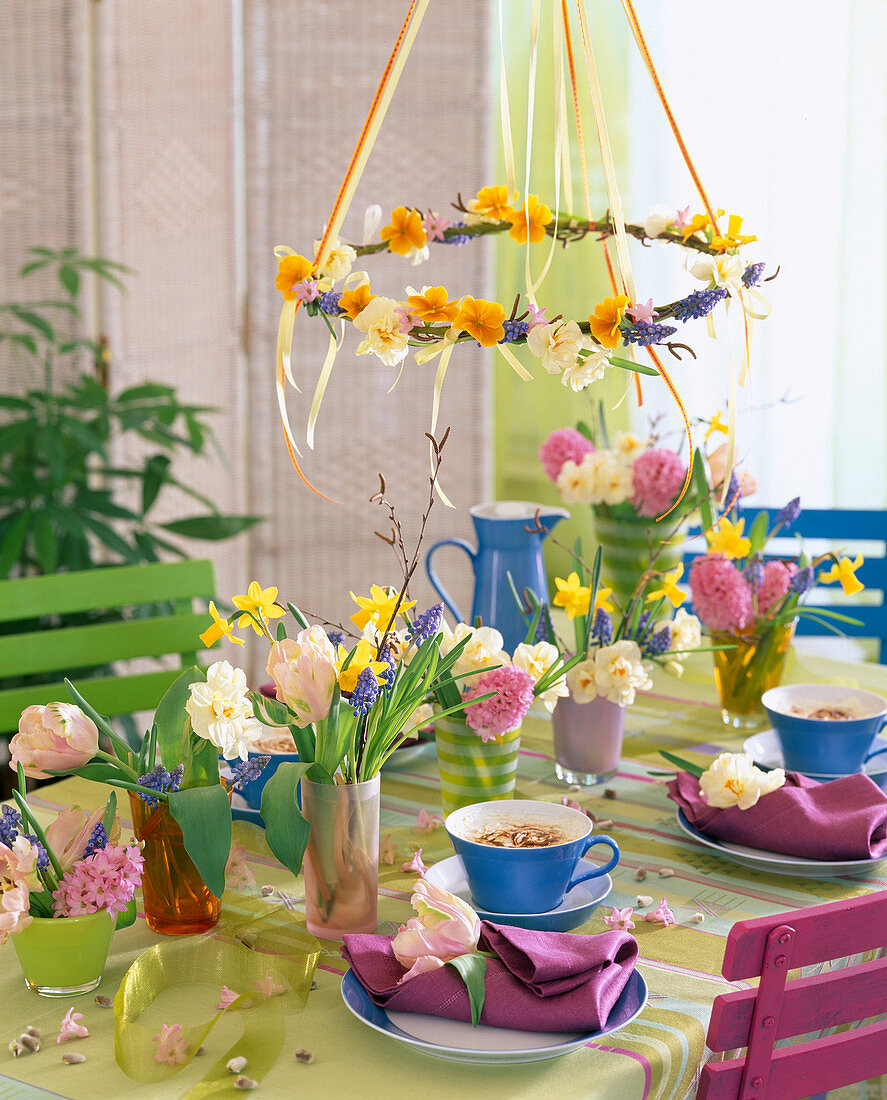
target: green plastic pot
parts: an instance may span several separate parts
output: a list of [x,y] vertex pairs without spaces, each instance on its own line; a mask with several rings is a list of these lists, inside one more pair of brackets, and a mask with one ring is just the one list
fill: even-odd
[[27,986],[41,995],[53,997],[65,997],[85,993],[95,988],[101,979],[109,951],[114,923],[106,911],[101,911],[81,917],[35,918],[29,926],[11,937]]

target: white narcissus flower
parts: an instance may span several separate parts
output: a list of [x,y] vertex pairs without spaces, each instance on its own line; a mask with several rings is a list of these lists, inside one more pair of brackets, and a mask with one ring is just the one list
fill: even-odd
[[[557,661],[560,655],[557,647],[545,640],[532,645],[520,643],[514,653],[512,663],[527,672],[536,683],[542,678]],[[566,676],[562,675],[545,691],[538,697],[550,714],[553,711],[559,698],[569,696],[569,690],[566,683]]]
[[[351,272],[357,253],[353,248],[336,238],[331,244],[324,264],[319,273],[322,276],[327,276],[335,282],[345,278]],[[314,246],[315,254],[319,246],[320,241],[315,239]]]
[[625,465],[631,465],[647,448],[649,442],[647,438],[632,432],[626,432],[618,431],[615,436],[613,452],[617,459]]
[[590,504],[594,502],[595,494],[595,479],[593,469],[584,461],[578,464],[569,458],[563,463],[556,479],[556,485],[564,502],[570,504]]
[[557,375],[566,369],[576,367],[579,352],[590,347],[590,343],[583,335],[575,321],[559,321],[534,327],[527,333],[527,344],[531,352],[542,361],[543,368],[550,374]]
[[661,235],[676,219],[678,211],[658,202],[653,206],[644,222],[644,233],[649,238],[655,238]]
[[765,772],[755,766],[750,755],[743,753],[722,753],[699,778],[700,790],[707,803],[714,808],[726,808],[737,805],[741,811],[750,808],[756,804],[762,796],[782,787],[785,782],[785,772],[781,768]]
[[574,701],[580,704],[588,703],[594,699],[598,694],[595,681],[595,665],[594,658],[592,657],[573,666],[567,674],[567,685]]
[[460,898],[421,878],[415,885],[410,904],[419,914],[402,925],[392,942],[392,950],[397,960],[409,970],[400,980],[400,984],[424,972],[438,968],[450,960],[476,950],[481,930],[481,924],[475,911]]
[[675,653],[696,650],[701,644],[701,624],[698,618],[681,607],[676,612],[673,619],[664,621],[661,625],[669,625],[671,630],[671,652]]
[[243,670],[233,668],[226,660],[209,665],[206,681],[199,681],[189,685],[190,696],[185,705],[195,734],[213,743],[227,759],[238,755],[243,761],[247,759],[249,750],[262,732],[263,727],[253,714],[252,704],[247,695],[246,677]]
[[592,496],[591,503],[621,504],[628,500],[634,493],[633,471],[616,458],[614,452],[603,450],[585,454],[582,464],[588,467],[592,480]]
[[599,351],[578,359],[573,366],[565,368],[561,377],[561,383],[569,387],[575,392],[580,392],[593,383],[602,379],[610,362],[610,352]]
[[[452,669],[454,675],[476,672],[480,674],[483,670],[496,666],[503,666],[511,663],[509,656],[503,649],[504,639],[500,632],[490,627],[473,628],[464,623],[457,624],[455,631],[451,631],[444,621],[442,627],[441,654],[446,655],[457,644],[467,637],[467,643]],[[459,682],[463,690],[473,684],[477,677],[470,676]]]
[[427,260],[430,256],[430,251],[427,244],[419,248],[414,247],[407,253],[405,258],[409,259],[412,266],[417,266]]
[[689,271],[696,278],[703,282],[719,287],[725,287],[732,295],[740,295],[743,289],[742,282],[742,276],[745,270],[745,263],[738,254],[730,255],[723,254],[716,256],[700,256],[689,265]]
[[623,639],[608,646],[601,647],[594,652],[594,682],[596,693],[619,705],[628,706],[634,702],[637,690],[647,690],[653,686],[652,682],[642,662],[640,649],[635,641]]
[[370,301],[353,322],[355,328],[366,333],[366,337],[356,348],[356,355],[374,354],[389,366],[398,365],[408,354],[408,333],[403,330],[403,316],[397,311],[398,303],[392,299],[379,296]]

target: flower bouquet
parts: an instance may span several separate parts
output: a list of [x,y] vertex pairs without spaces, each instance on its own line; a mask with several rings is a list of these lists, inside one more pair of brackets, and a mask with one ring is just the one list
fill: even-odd
[[28,987],[46,996],[68,996],[87,992],[100,983],[114,927],[124,927],[135,921],[134,893],[142,878],[143,858],[138,847],[118,843],[120,830],[115,818],[116,796],[112,791],[105,807],[91,813],[76,807],[61,811],[44,831],[26,801],[24,769],[18,767],[19,789],[13,792],[18,809],[4,805],[0,811],[0,944],[11,936]]
[[709,550],[692,561],[689,577],[693,608],[719,649],[715,653],[715,677],[720,695],[723,721],[734,728],[758,728],[765,718],[759,702],[764,691],[779,684],[797,618],[804,615],[839,633],[833,622],[858,623],[852,618],[821,607],[806,608],[800,605],[815,584],[839,581],[848,595],[863,589],[854,572],[863,562],[861,555],[854,561],[829,553],[810,560],[802,548],[795,559],[763,558],[768,541],[795,523],[802,511],[797,497],[779,511],[771,528],[766,511],[756,515],[746,536],[744,518],[723,514],[705,535]]

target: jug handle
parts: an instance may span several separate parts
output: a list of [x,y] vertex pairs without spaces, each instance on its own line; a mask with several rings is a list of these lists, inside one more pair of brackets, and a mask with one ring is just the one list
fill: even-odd
[[466,622],[450,596],[441,584],[437,575],[431,564],[432,554],[441,547],[447,545],[454,545],[465,551],[471,560],[473,569],[477,553],[476,549],[464,539],[454,538],[448,538],[437,542],[429,548],[426,554],[425,561],[426,572],[430,582],[442,599],[446,607],[455,618],[457,622]]

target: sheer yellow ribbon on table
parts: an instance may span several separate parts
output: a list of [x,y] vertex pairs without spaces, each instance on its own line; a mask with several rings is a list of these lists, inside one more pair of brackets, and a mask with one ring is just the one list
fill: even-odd
[[[242,1036],[211,1065],[203,1079],[186,1094],[187,1100],[197,1100],[220,1091],[231,1091],[232,1078],[226,1064],[235,1054],[246,1057],[251,1078],[258,1081],[271,1070],[283,1050],[286,1015],[305,1008],[322,945],[312,935],[294,925],[294,916],[288,909],[270,906],[265,899],[225,896],[221,922],[213,933],[198,939],[172,940],[153,946],[139,956],[126,973],[115,998],[115,1058],[128,1077],[144,1084],[168,1080],[188,1065],[222,1017],[236,1012],[243,1026]],[[177,1037],[184,1042],[180,1062],[155,1061],[160,1047],[153,1037],[162,1031],[155,1002],[163,998],[163,1022],[171,1027],[178,1023],[172,998],[165,997],[168,991],[191,985],[215,987],[220,996],[223,984],[240,994],[228,1007],[196,1025],[182,1025]],[[269,995],[258,990],[270,975],[271,983],[286,992]],[[209,993],[214,1008],[217,999]]]

